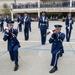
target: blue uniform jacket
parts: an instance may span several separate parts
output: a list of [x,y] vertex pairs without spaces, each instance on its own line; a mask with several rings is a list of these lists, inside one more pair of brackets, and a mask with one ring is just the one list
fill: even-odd
[[48,17],[45,16],[45,20],[43,21],[42,15],[39,19],[39,22],[38,27],[42,30],[48,29],[49,27]]
[[71,21],[73,21],[69,24],[69,18],[67,17],[65,22],[66,26],[66,28],[67,30],[69,26],[71,30],[72,29],[73,29],[72,23],[73,25],[74,22],[72,18],[70,18]]
[[17,21],[19,24],[23,24],[23,18],[22,17],[18,17],[17,20]]
[[29,17],[30,21],[30,26],[31,24],[31,22],[34,21],[30,18],[32,17]]
[[65,34],[64,33],[60,33],[58,34],[54,33],[54,35],[53,33],[50,39],[49,38],[49,43],[52,43],[52,46],[51,53],[55,53],[59,51],[62,52],[63,48],[63,44],[62,43],[65,37]]
[[10,16],[8,19],[7,16],[5,20],[7,24],[8,23],[10,22],[8,21],[12,21],[11,20]]
[[2,17],[0,20],[0,25],[3,25],[4,23],[4,19]]
[[[18,30],[16,29],[12,29],[8,32],[5,32],[3,39],[4,41],[8,40],[8,51],[17,50],[18,50],[18,49],[20,46],[20,44],[18,40],[17,39]],[[13,35],[11,33],[15,34],[15,36],[11,36]]]
[[[23,23],[25,26],[25,28],[30,28],[30,24],[31,22],[29,17],[27,15],[26,19],[24,18],[23,17]],[[25,22],[24,20],[25,19]]]

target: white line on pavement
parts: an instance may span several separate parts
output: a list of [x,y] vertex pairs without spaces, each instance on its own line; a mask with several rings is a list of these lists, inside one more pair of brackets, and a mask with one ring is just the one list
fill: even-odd
[[[33,43],[40,43],[42,41],[31,41],[19,40],[19,42],[27,43],[25,42],[30,43],[30,42]],[[75,44],[75,42],[62,42],[66,44],[73,43]],[[4,42],[4,41],[0,39],[0,42]],[[45,43],[50,43],[48,41]]]

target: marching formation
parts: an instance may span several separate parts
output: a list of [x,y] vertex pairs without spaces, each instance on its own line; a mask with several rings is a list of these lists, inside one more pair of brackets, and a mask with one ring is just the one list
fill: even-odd
[[[58,66],[56,65],[58,65],[58,61],[59,57],[62,57],[64,52],[63,42],[65,38],[65,36],[66,36],[66,41],[69,42],[71,37],[71,33],[73,28],[72,26],[74,22],[71,16],[71,14],[70,12],[66,18],[65,22],[66,34],[66,35],[65,34],[61,32],[62,25],[59,24],[55,25],[53,26],[55,26],[55,30],[50,30],[48,33],[47,30],[49,27],[49,21],[45,11],[43,11],[42,10],[41,15],[38,20],[38,27],[40,31],[41,39],[41,44],[44,45],[46,44],[46,34],[47,36],[50,32],[52,34],[49,40],[49,43],[52,44],[51,52],[52,54],[51,66],[53,66],[53,67],[49,72],[49,73],[53,73],[58,70]],[[19,32],[17,31],[22,32],[23,28],[22,30],[22,24],[24,27],[24,38],[27,42],[29,39],[29,33],[31,30],[31,22],[32,20],[29,16],[27,12],[25,12],[24,15],[24,17],[20,17],[22,16],[19,14],[17,20],[18,24],[18,28],[17,26],[18,29],[15,29],[13,28],[14,24],[14,20],[13,22],[8,14],[7,17],[4,19],[3,19],[2,15],[0,15],[0,31],[5,33],[4,34],[3,40],[6,41],[8,40],[8,49],[11,61],[14,61],[15,64],[14,71],[17,71],[19,67],[18,60],[19,60],[18,57],[19,56],[18,49],[21,47],[19,42],[17,38],[18,33]],[[5,20],[7,24],[7,25],[6,29],[5,27],[4,29],[4,21]]]

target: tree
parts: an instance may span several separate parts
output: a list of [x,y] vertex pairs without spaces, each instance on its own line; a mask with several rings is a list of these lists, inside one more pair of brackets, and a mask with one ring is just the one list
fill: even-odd
[[7,14],[11,15],[11,11],[10,13],[11,7],[6,4],[3,4],[3,9],[2,10],[3,14],[2,14],[5,18]]

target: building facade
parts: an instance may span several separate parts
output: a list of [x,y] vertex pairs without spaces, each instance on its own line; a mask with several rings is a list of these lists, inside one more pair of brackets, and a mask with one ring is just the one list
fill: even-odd
[[[13,18],[17,16],[18,13],[22,15],[22,17],[24,12],[27,12],[31,15],[29,16],[36,17],[40,17],[40,12],[42,11],[46,11],[48,16],[51,20],[52,17],[53,19],[57,18],[61,18],[62,16],[65,17],[68,12],[73,12],[74,14],[75,10],[75,0],[9,0],[11,1],[7,3],[10,3],[11,7],[11,17],[13,21]],[[5,3],[6,0],[2,0],[2,2],[4,1],[5,4],[6,2]],[[0,3],[2,4],[1,2]]]

